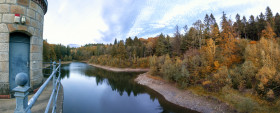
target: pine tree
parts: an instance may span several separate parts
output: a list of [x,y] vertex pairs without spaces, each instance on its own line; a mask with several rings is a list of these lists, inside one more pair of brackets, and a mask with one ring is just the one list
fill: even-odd
[[273,30],[275,25],[274,21],[273,14],[270,8],[268,7],[267,6],[265,16],[266,20],[270,25]]
[[246,31],[248,23],[246,18],[244,15],[241,22],[242,22],[242,23],[241,37],[243,37],[247,39],[247,32]]
[[260,39],[260,37],[262,30],[264,30],[266,25],[265,18],[265,17],[262,12],[258,17],[257,19],[258,23],[257,21],[257,27],[258,39]]
[[181,52],[180,53],[181,40],[181,36],[180,32],[179,27],[180,26],[176,25],[175,30],[174,37],[175,35],[172,46],[173,50],[173,55],[178,56],[179,56]]
[[254,17],[255,16],[251,15],[249,21],[248,22],[248,26],[246,30],[248,31],[246,31],[248,35],[248,37],[249,39],[254,40],[259,40],[257,33],[257,31],[256,27],[257,29],[256,25],[257,27],[255,20],[254,21]]
[[163,34],[161,33],[159,36],[158,41],[157,39],[156,51],[156,55],[159,56],[165,55],[167,52],[166,51],[165,38]]
[[275,18],[275,22],[274,20],[275,24],[275,30],[274,30],[277,36],[280,37],[280,17],[279,13],[276,13]]

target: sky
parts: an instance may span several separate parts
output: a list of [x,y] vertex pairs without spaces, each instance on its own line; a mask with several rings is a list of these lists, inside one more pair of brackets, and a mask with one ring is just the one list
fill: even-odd
[[90,43],[113,43],[115,39],[120,40],[124,40],[130,36],[133,38],[136,36],[140,38],[144,38],[153,37],[159,35],[160,33],[172,35],[175,31],[175,26],[178,25],[181,30],[183,26],[188,25],[190,28],[194,22],[198,20],[203,20],[206,14],[212,13],[215,16],[217,23],[220,23],[222,12],[225,12],[228,18],[235,20],[235,16],[237,13],[248,18],[251,15],[257,16],[261,12],[265,13],[266,6],[269,6],[275,16],[277,10],[280,14],[279,0],[48,0],[48,10],[44,18],[44,31],[43,38],[47,40],[49,43],[56,44],[61,44],[65,45],[72,44],[84,45]]

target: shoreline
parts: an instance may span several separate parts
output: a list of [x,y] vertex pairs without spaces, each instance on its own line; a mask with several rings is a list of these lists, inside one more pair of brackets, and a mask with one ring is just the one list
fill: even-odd
[[229,107],[229,105],[225,103],[218,100],[214,99],[210,97],[206,97],[197,95],[188,90],[186,90],[178,89],[175,85],[165,81],[151,78],[152,77],[148,77],[149,75],[148,73],[144,73],[139,75],[138,76],[134,81],[138,83],[139,84],[144,85],[154,90],[162,95],[168,101],[177,105],[193,110],[200,112],[207,113],[225,113],[223,112],[230,113],[235,111],[233,109]]
[[95,67],[100,68],[111,71],[116,72],[145,72],[149,71],[149,69],[135,68],[136,69],[132,68],[117,68],[108,66],[104,66],[95,64],[92,64],[87,62],[87,64]]
[[86,63],[89,65],[111,71],[118,72],[147,72],[136,76],[138,77],[133,80],[139,84],[146,86],[161,94],[166,100],[172,103],[182,107],[200,112],[207,113],[225,113],[223,112],[230,113],[235,111],[227,104],[216,99],[209,97],[200,96],[195,94],[188,90],[186,90],[178,89],[174,84],[164,81],[165,80],[156,79],[149,77],[148,70],[150,69],[141,69],[121,68],[116,68],[107,66],[103,66],[94,64]]

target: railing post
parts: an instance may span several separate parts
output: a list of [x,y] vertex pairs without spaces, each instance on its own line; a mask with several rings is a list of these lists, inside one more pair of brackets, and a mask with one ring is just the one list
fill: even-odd
[[27,91],[31,88],[27,86],[25,86],[28,81],[28,77],[26,73],[20,73],[16,75],[15,81],[18,86],[12,90],[15,91],[14,97],[15,95],[16,99],[16,108],[14,112],[15,113],[31,113],[30,109],[26,110],[26,109],[28,106],[28,96],[29,92]]
[[[53,77],[53,89],[55,95],[56,93],[55,94],[56,91],[56,74],[54,74]],[[56,62],[53,62],[53,72],[57,71],[56,70]],[[54,108],[56,103],[55,102],[55,96],[53,96],[53,106]]]

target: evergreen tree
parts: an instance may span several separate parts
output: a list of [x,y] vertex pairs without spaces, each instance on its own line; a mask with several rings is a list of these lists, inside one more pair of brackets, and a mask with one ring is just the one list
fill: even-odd
[[126,39],[125,45],[128,46],[132,46],[133,44],[133,39],[132,41],[131,37],[130,37]]
[[262,30],[264,30],[266,25],[265,18],[265,16],[263,14],[262,12],[258,17],[257,19],[258,23],[257,21],[257,27],[256,25],[258,34],[258,39],[260,39],[260,37]]
[[252,40],[259,40],[257,33],[256,25],[257,27],[255,20],[254,21],[254,17],[255,16],[251,15],[249,21],[248,20],[248,25],[247,30],[248,38]]
[[280,37],[280,17],[279,13],[276,13],[274,23],[275,21],[275,27],[274,28],[276,29],[274,30],[277,36]]
[[164,35],[161,33],[159,36],[158,41],[157,39],[156,51],[156,55],[159,56],[165,55],[167,52],[166,50],[165,39]]
[[242,22],[242,23],[241,37],[243,37],[247,39],[247,32],[246,31],[248,23],[246,18],[244,15],[241,22]]
[[270,25],[273,30],[275,25],[274,21],[273,14],[270,8],[268,7],[267,6],[265,16],[266,20]]
[[178,56],[179,56],[181,52],[180,53],[181,40],[181,36],[180,32],[179,27],[180,26],[176,25],[175,30],[174,37],[175,35],[172,46],[173,50],[173,55]]

